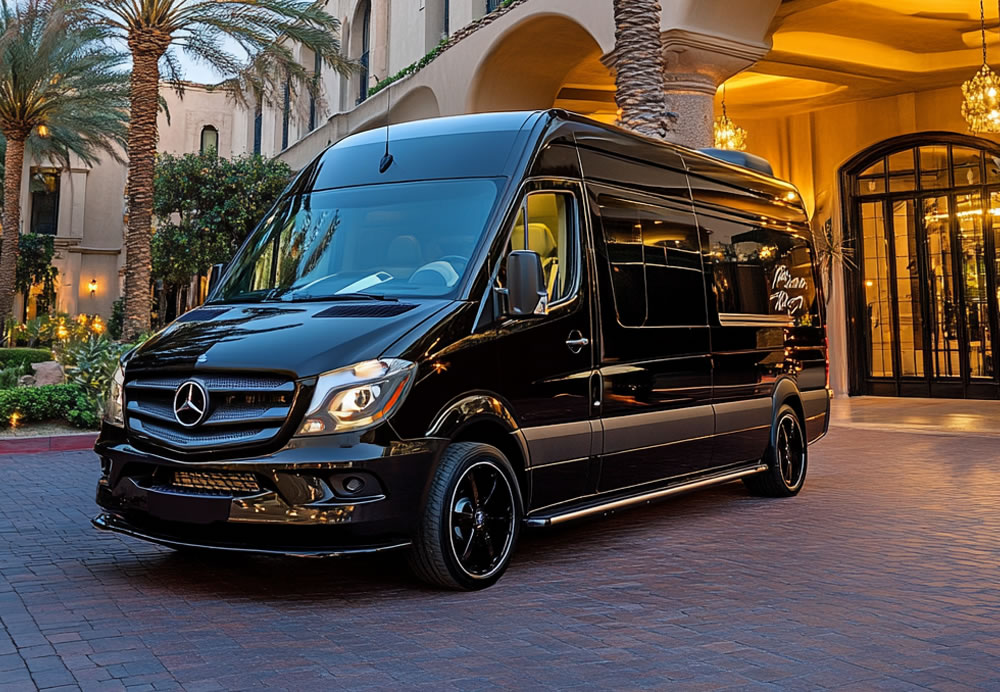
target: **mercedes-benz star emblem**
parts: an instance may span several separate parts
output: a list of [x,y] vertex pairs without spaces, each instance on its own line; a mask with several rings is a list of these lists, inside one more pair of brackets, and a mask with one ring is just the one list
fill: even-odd
[[196,380],[188,380],[180,385],[176,391],[173,403],[174,415],[179,424],[185,427],[193,427],[204,421],[208,411],[208,395],[203,385]]

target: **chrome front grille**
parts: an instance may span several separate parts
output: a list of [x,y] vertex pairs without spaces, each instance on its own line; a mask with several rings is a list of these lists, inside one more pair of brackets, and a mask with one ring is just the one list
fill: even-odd
[[[223,447],[266,442],[275,437],[288,419],[297,387],[293,380],[274,375],[241,375],[199,373],[195,374],[140,376],[125,383],[125,398],[129,431],[158,444],[186,451],[199,451]],[[180,386],[192,380],[201,385],[207,394],[208,404],[201,422],[189,427],[182,425],[175,415],[175,396]]]

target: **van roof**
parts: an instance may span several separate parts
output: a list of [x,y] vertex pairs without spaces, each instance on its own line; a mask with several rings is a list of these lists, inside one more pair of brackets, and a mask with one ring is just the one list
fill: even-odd
[[[316,189],[384,182],[451,177],[486,177],[509,176],[529,145],[535,144],[556,129],[592,133],[598,129],[610,141],[636,143],[663,151],[665,156],[681,158],[688,173],[753,192],[761,197],[777,200],[790,199],[789,193],[799,194],[792,183],[709,156],[694,149],[648,137],[560,109],[497,112],[440,117],[394,124],[373,129],[351,135],[332,145],[318,159],[311,186]],[[394,157],[393,167],[384,175],[377,171],[386,145],[387,133],[390,151]],[[446,148],[440,145],[443,138],[451,140]]]

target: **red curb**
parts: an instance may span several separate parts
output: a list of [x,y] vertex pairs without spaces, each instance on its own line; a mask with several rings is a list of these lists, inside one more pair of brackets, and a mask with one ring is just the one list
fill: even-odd
[[15,439],[6,439],[0,440],[0,455],[7,454],[30,454],[54,451],[75,451],[92,449],[98,436],[97,432],[74,435],[65,435],[46,437]]

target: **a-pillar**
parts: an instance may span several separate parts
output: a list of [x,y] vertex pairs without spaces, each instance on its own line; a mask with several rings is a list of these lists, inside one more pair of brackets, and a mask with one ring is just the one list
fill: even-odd
[[683,29],[672,29],[662,33],[665,71],[664,85],[668,109],[677,116],[670,139],[680,144],[698,149],[712,146],[714,137],[713,124],[715,117],[715,98],[718,87],[732,76],[750,67],[767,54],[769,45],[748,43]]

